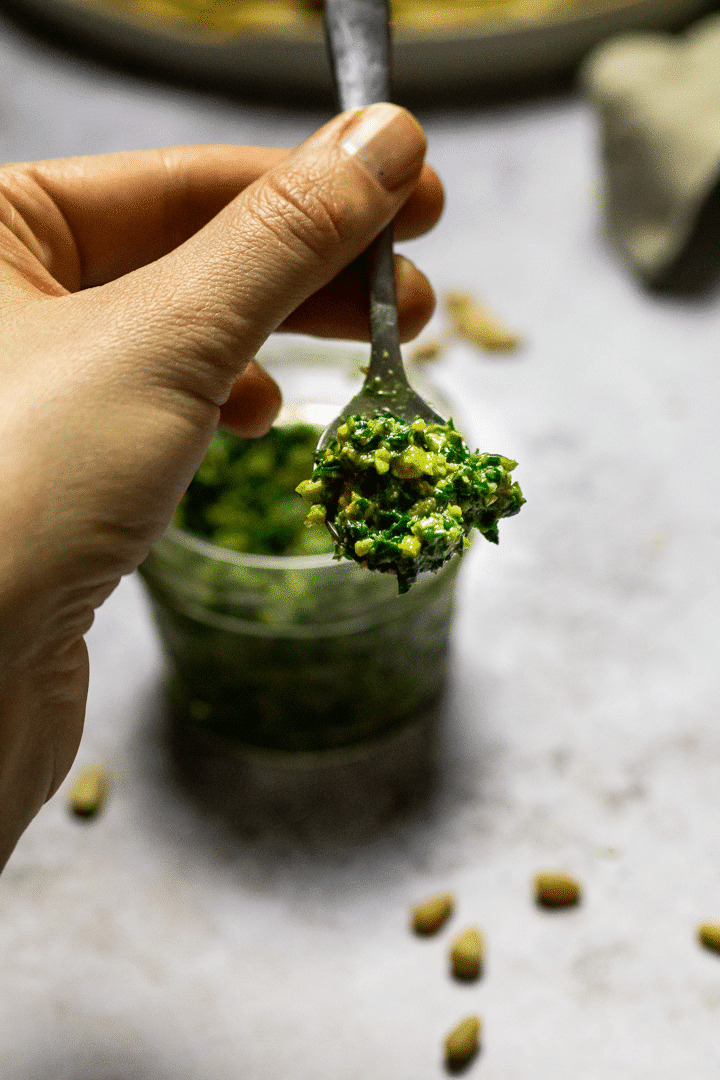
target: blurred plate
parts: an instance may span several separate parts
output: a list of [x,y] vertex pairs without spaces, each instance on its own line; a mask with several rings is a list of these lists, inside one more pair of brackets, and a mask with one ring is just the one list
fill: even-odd
[[[569,73],[591,47],[613,34],[637,30],[673,30],[717,5],[710,0],[605,0],[548,4],[542,0],[543,15],[532,14],[532,0],[513,0],[501,15],[501,3],[490,16],[470,0],[451,4],[451,12],[438,0],[436,14],[425,0],[424,16],[413,21],[409,14],[398,20],[394,46],[394,86],[396,99],[424,103],[461,96],[494,84],[527,83]],[[147,0],[148,12],[142,14],[144,0],[11,0],[0,0],[0,4],[29,18],[32,24],[60,32],[64,40],[78,49],[94,47],[110,58],[131,63],[171,78],[182,78],[206,85],[289,100],[327,98],[331,89],[319,17],[311,14],[290,18],[282,14],[288,3],[266,0],[267,25],[240,26],[233,35],[213,27],[211,14],[205,24],[172,16],[173,0]]]

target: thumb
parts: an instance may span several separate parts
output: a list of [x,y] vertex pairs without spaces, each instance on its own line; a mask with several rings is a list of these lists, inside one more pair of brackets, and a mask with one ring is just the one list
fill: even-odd
[[[117,303],[112,303],[117,331],[142,325],[143,333],[122,335],[143,352],[140,370],[147,370],[147,360],[152,357],[152,380],[219,405],[224,403],[235,380],[265,339],[303,302],[354,260],[398,211],[413,189],[421,171],[427,142],[419,123],[403,108],[383,103],[341,114],[245,190],[199,232],[167,256],[104,287],[103,307],[115,292]],[[126,356],[137,374],[138,366],[131,348]]]

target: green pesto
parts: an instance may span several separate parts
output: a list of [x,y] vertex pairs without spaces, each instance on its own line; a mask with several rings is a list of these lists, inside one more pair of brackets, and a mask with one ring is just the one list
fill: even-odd
[[498,519],[516,514],[524,501],[519,485],[510,476],[517,463],[498,454],[471,452],[451,421],[429,425],[420,419],[408,424],[386,408],[369,417],[351,416],[338,428],[337,437],[316,455],[311,478],[299,484],[297,490],[311,506],[307,519],[309,525],[331,522],[337,535],[336,555],[357,561],[370,569],[396,573],[400,593],[406,592],[424,570],[437,571],[449,558],[467,548],[469,531],[475,528],[492,542],[498,543]]
[[248,554],[269,555],[302,555],[328,553],[334,549],[326,530],[307,530],[304,525],[306,507],[294,492],[298,483],[310,473],[320,431],[315,425],[299,424],[274,427],[261,439],[239,439],[222,430],[215,433],[206,454],[177,511],[174,521],[176,525],[217,545]]

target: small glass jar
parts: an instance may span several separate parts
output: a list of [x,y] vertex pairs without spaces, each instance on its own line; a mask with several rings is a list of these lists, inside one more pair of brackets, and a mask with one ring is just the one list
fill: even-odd
[[[168,692],[176,713],[184,722],[242,746],[289,752],[328,751],[359,745],[403,726],[422,715],[440,698],[447,670],[454,594],[459,559],[454,559],[436,574],[423,574],[407,594],[399,595],[394,576],[366,571],[354,562],[327,555],[264,556],[239,553],[211,544],[172,525],[141,567],[168,662]],[[259,358],[278,380],[286,403],[278,423],[301,420],[324,426],[356,390],[364,354],[335,345],[273,342]]]

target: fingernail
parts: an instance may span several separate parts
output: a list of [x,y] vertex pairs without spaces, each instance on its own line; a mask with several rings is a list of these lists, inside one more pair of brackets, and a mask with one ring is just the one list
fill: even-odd
[[388,102],[369,106],[362,110],[356,123],[346,134],[342,144],[342,149],[370,171],[388,191],[393,191],[416,177],[421,169],[426,149],[426,140],[422,129],[415,119],[405,110]]

